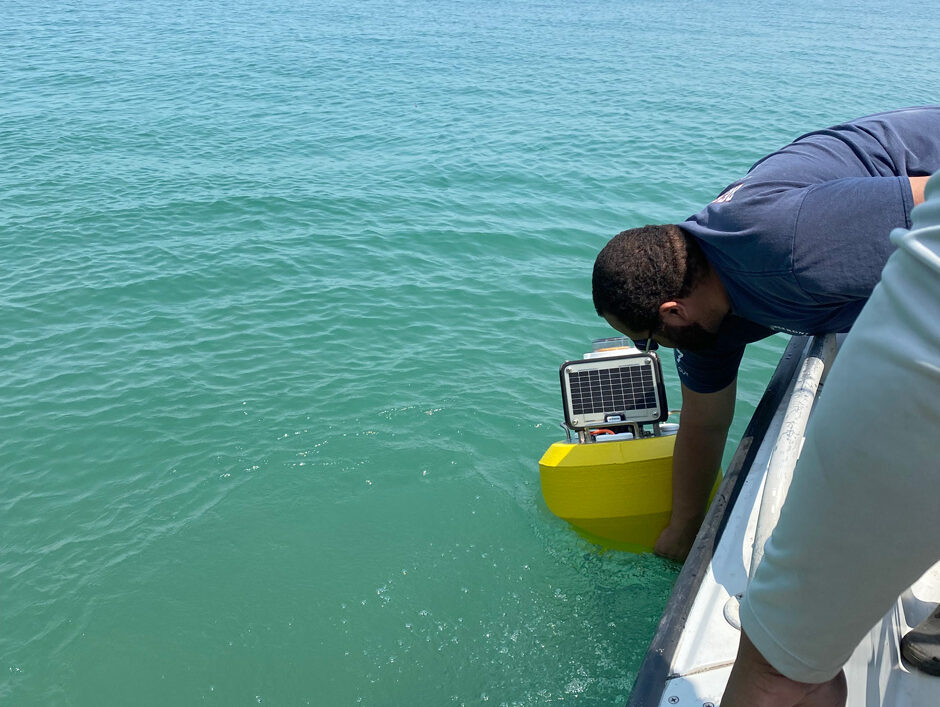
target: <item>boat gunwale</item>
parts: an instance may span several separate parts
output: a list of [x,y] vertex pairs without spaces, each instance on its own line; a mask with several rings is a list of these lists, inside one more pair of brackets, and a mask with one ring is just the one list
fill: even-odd
[[810,337],[794,335],[788,343],[735,451],[724,478],[712,503],[690,553],[679,574],[648,650],[639,670],[626,707],[657,707],[660,703],[668,680],[671,676],[670,668],[694,598],[697,593],[725,529],[732,509],[750,472],[755,458],[774,415],[784,400],[786,393],[798,371]]

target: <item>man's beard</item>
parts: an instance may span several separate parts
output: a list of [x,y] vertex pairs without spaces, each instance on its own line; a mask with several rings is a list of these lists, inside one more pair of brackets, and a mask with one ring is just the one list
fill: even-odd
[[693,352],[705,350],[713,346],[718,337],[717,332],[709,332],[696,322],[688,325],[678,327],[667,325],[662,325],[659,330],[664,336],[676,348]]

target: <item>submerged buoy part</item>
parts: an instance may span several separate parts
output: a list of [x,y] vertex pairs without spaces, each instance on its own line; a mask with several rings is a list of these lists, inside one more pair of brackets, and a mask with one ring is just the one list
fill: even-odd
[[675,434],[656,437],[585,444],[560,442],[551,445],[539,462],[541,488],[547,506],[556,515],[567,521],[584,537],[607,548],[638,552],[652,551],[657,538],[669,522],[672,504],[672,462]]

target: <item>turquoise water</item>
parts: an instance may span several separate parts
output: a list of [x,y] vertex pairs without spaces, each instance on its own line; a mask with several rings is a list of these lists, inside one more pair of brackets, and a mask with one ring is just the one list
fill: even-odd
[[[653,556],[598,552],[547,511],[540,497],[536,460],[561,435],[557,367],[611,332],[592,313],[589,265],[606,239],[626,226],[685,218],[762,155],[809,129],[875,111],[938,101],[937,14],[927,2],[792,3],[436,0],[295,3],[151,2],[30,3],[0,0],[0,232],[4,256],[0,262],[0,464],[0,700],[6,705],[454,705],[614,704],[625,699],[677,573],[677,566]],[[729,456],[785,343],[777,338],[752,347],[744,364]],[[668,391],[678,405],[676,374],[667,361]]]

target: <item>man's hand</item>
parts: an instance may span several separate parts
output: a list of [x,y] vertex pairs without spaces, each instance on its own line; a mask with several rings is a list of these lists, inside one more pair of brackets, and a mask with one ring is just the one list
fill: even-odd
[[847,691],[844,673],[840,671],[832,680],[820,684],[800,683],[786,677],[777,671],[760,653],[742,631],[737,657],[721,702],[722,707],[843,707],[846,701]]
[[654,549],[655,554],[673,560],[681,562],[685,560],[693,545],[701,522],[699,520],[683,526],[671,524],[664,529],[656,542]]

